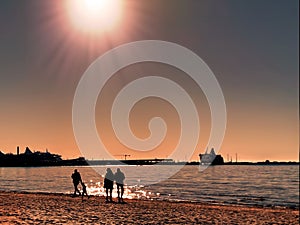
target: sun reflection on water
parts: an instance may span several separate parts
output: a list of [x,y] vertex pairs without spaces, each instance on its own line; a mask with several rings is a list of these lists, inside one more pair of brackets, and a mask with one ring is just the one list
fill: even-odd
[[[132,186],[124,185],[124,191],[123,198],[126,199],[147,199],[151,200],[152,199],[157,199],[160,197],[160,193],[155,193],[150,191],[146,191],[144,186],[142,185],[134,185]],[[94,182],[93,180],[89,180],[91,181],[85,183],[88,195],[97,196],[106,196],[105,190],[103,186],[103,182]],[[115,183],[112,194],[112,198],[117,198],[117,187]],[[82,191],[81,187],[79,187],[80,191]]]

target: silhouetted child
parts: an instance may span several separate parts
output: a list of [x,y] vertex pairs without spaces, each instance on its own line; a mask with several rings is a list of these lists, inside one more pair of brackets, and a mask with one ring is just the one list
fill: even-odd
[[85,194],[89,199],[89,196],[86,189],[86,186],[83,182],[81,183],[82,187],[82,201],[84,196]]

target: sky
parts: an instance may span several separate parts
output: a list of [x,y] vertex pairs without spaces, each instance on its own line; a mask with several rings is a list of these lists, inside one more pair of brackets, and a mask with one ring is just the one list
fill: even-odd
[[[27,146],[31,149],[61,154],[63,158],[72,158],[82,156],[74,136],[72,124],[72,105],[76,88],[83,74],[92,62],[109,50],[122,44],[140,40],[162,40],[176,43],[193,51],[206,62],[215,75],[222,89],[226,103],[227,117],[227,126],[222,146],[218,151],[225,159],[236,158],[236,152],[239,161],[299,161],[299,33],[299,4],[297,0],[282,1],[278,0],[253,0],[249,1],[229,0],[220,1],[212,0],[191,1],[165,0],[140,1],[136,0],[121,1],[121,12],[119,20],[112,27],[104,28],[111,17],[102,17],[102,25],[93,30],[86,30],[76,24],[84,20],[87,14],[82,7],[77,13],[73,8],[77,1],[32,1],[2,0],[0,10],[0,149],[3,153],[16,152],[16,147],[20,146],[21,151]],[[188,77],[182,80],[183,72],[162,64],[146,63],[122,68],[107,84],[97,102],[95,118],[99,135],[113,156],[119,159],[125,154],[131,154],[130,158],[165,158],[176,145],[180,132],[180,127],[178,115],[172,106],[163,100],[155,98],[143,100],[133,108],[130,117],[130,124],[134,133],[141,138],[147,138],[149,131],[146,126],[153,116],[162,116],[168,126],[166,138],[159,147],[147,152],[141,152],[129,149],[120,143],[116,138],[110,124],[110,108],[113,100],[119,90],[131,81],[148,72],[161,73],[165,76],[178,82],[191,96],[195,102],[199,114],[201,129],[199,140],[191,160],[198,160],[198,154],[205,151],[211,126],[209,106],[201,90]],[[106,15],[104,10],[100,10],[99,14],[117,17],[115,7]]]

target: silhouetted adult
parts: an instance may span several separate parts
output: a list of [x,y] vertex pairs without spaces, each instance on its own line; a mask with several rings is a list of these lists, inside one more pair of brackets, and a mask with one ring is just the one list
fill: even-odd
[[106,173],[104,180],[104,187],[106,191],[106,202],[113,202],[112,199],[112,194],[114,178],[114,175],[111,169],[109,168],[107,168]]
[[73,196],[76,196],[77,191],[78,192],[80,196],[81,194],[78,188],[79,183],[82,182],[81,176],[79,172],[78,173],[77,169],[75,169],[73,174],[71,175],[73,182],[74,188],[74,192]]
[[119,203],[123,202],[124,187],[124,183],[125,177],[124,173],[118,168],[117,171],[114,176],[115,176],[116,185],[117,185],[118,201]]

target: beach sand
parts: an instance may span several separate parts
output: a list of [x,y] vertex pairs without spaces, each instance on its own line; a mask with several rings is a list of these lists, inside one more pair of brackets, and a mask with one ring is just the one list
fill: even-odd
[[103,197],[99,197],[93,196],[89,199],[85,198],[83,202],[80,197],[74,197],[64,194],[22,193],[14,192],[0,192],[0,224],[100,224],[299,224],[299,210],[290,209],[262,208],[235,206],[225,206],[200,203],[172,202],[144,200],[126,200],[126,204],[106,203]]

